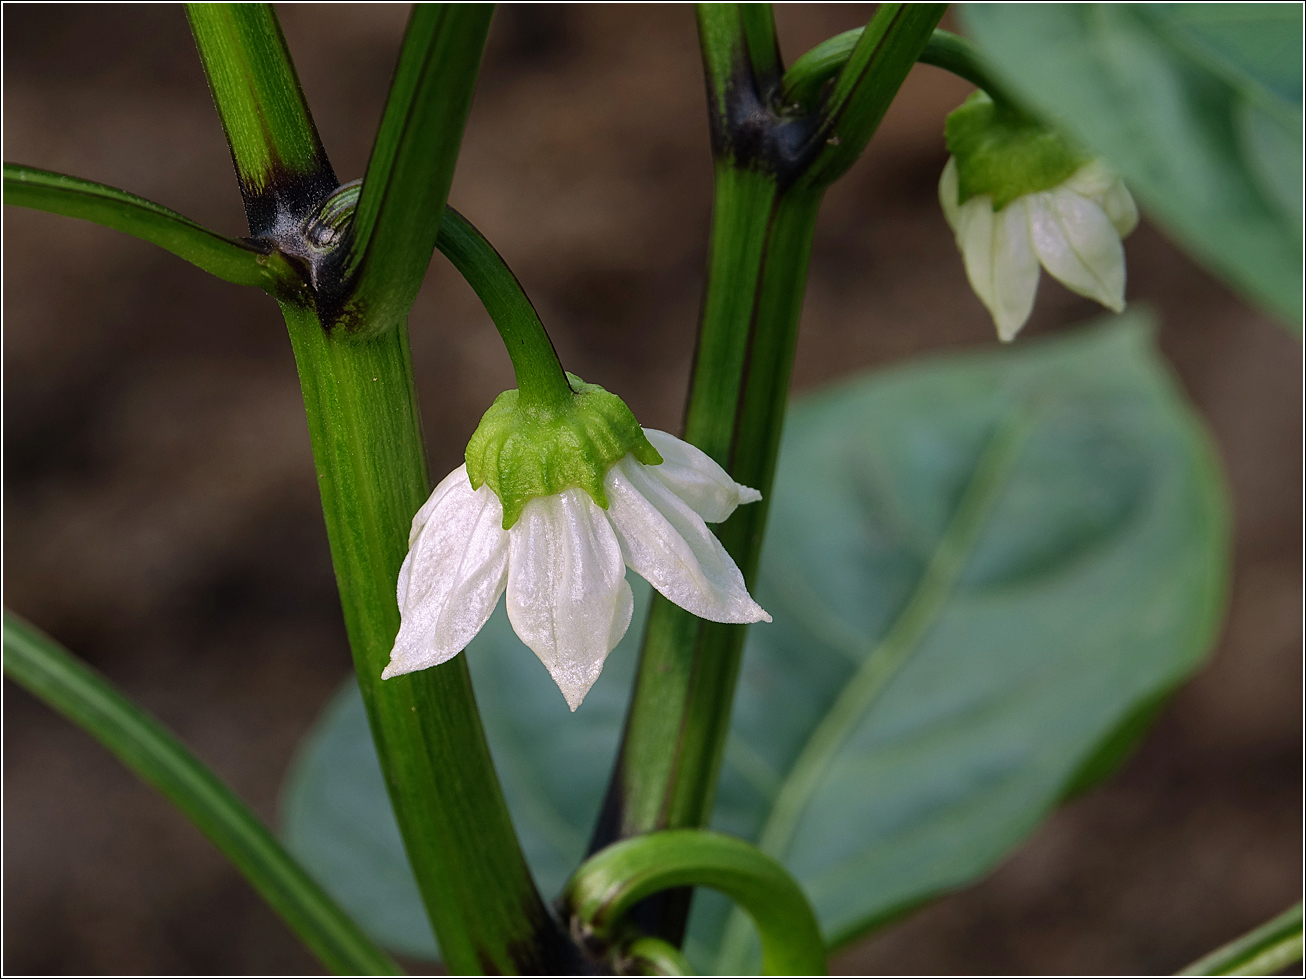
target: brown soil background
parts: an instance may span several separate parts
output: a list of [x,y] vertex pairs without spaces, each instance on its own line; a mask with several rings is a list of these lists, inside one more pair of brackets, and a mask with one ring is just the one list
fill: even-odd
[[[63,217],[5,210],[5,601],[69,645],[172,727],[270,821],[294,745],[349,667],[291,353],[274,304],[132,239]],[[1236,505],[1236,567],[1229,625],[1213,663],[1175,699],[1138,755],[1108,784],[1059,812],[987,881],[938,902],[835,959],[838,972],[896,974],[1167,973],[1288,905],[1300,890],[1301,350],[1285,331],[1235,297],[1145,223],[1127,243],[1131,301],[1149,303],[1162,317],[1161,345],[1219,441]],[[690,363],[709,221],[710,159],[692,10],[670,6],[505,7],[497,14],[451,200],[488,233],[529,289],[570,368],[622,393],[645,424],[677,430]],[[85,736],[9,683],[5,684],[4,965],[6,973],[301,973],[318,966],[200,834]],[[179,5],[4,6],[4,158],[83,176],[138,192],[231,235],[245,230],[227,151]],[[935,68],[917,67],[866,157],[829,193],[818,230],[794,378],[797,392],[859,370],[945,349],[996,342],[984,309],[972,295],[935,199],[945,115],[969,89]],[[407,14],[405,5],[288,5],[280,13],[323,137],[342,180],[362,174]],[[507,359],[476,298],[438,254],[412,316],[414,353],[433,473],[453,468],[482,409],[512,380]],[[868,6],[780,5],[778,16],[787,56],[868,19]],[[1087,320],[1099,311],[1045,277],[1029,335]]]

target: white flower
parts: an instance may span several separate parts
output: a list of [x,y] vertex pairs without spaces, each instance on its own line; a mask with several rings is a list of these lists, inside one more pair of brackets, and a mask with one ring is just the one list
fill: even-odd
[[508,617],[516,633],[546,666],[573,711],[599,676],[604,660],[629,627],[634,600],[624,572],[629,566],[674,603],[702,618],[718,622],[747,623],[771,619],[749,596],[741,572],[705,523],[724,521],[739,504],[760,501],[760,492],[736,483],[702,451],[662,431],[642,430],[665,462],[647,467],[629,454],[612,466],[603,482],[609,505],[605,512],[579,487],[531,499],[510,529],[503,530],[501,500],[487,484],[473,491],[464,464],[445,478],[413,519],[409,552],[397,578],[401,626],[383,679],[427,668],[450,660],[480,631],[506,589]]
[[950,157],[939,184],[940,202],[961,251],[970,284],[994,317],[1000,339],[1011,341],[1029,317],[1037,288],[1040,264],[1070,289],[1119,313],[1124,307],[1125,266],[1122,239],[1133,230],[1139,220],[1136,207],[1127,187],[1098,160],[1084,165],[1064,182],[1049,189],[1020,196],[995,213],[992,195],[975,195],[959,206],[956,157]]

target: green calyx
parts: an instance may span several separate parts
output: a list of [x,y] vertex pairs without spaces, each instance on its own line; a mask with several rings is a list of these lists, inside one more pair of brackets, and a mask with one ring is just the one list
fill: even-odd
[[484,415],[466,448],[467,475],[474,490],[488,484],[502,502],[504,530],[516,523],[529,500],[575,487],[583,489],[600,508],[607,509],[608,502],[602,482],[613,465],[629,453],[645,465],[659,465],[663,461],[624,402],[598,385],[588,384],[575,375],[567,374],[572,394],[560,403],[531,403],[522,399],[517,389],[502,392]]
[[991,195],[996,212],[1018,197],[1055,187],[1066,180],[1090,159],[1058,132],[1006,105],[996,103],[984,92],[976,92],[946,118],[945,131],[947,147],[955,159],[958,173],[958,206],[977,195]]

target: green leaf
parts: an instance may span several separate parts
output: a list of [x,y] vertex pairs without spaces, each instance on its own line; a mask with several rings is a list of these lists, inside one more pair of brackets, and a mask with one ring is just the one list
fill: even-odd
[[4,674],[91,735],[122,762],[181,810],[245,876],[256,890],[325,965],[339,975],[391,975],[402,971],[284,850],[234,792],[155,719],[131,703],[104,678],[49,637],[7,609],[4,613]]
[[1280,973],[1303,958],[1303,904],[1299,902],[1275,918],[1196,961],[1176,974],[1180,976],[1199,975],[1271,975]]
[[993,69],[1025,100],[1119,170],[1151,215],[1201,261],[1247,295],[1301,330],[1302,14],[1300,4],[1125,4],[976,4],[965,7],[965,27],[989,57]]
[[[1111,324],[1050,341],[926,361],[860,379],[795,404],[785,432],[757,595],[775,623],[750,629],[713,825],[777,856],[805,889],[831,947],[937,894],[965,885],[992,869],[1063,798],[1117,763],[1159,699],[1202,662],[1223,613],[1228,561],[1228,521],[1222,480],[1205,433],[1153,349],[1146,315],[1133,314]],[[493,754],[527,855],[544,894],[553,894],[584,853],[618,734],[632,663],[630,633],[574,718],[499,610],[468,652]],[[292,846],[346,906],[378,847],[375,827],[355,826],[361,837],[324,839],[313,853],[294,842],[331,807],[294,802],[286,808]],[[728,904],[712,893],[698,894],[686,952],[699,968],[744,969],[755,963],[751,933],[743,924],[727,928]],[[350,777],[324,749],[309,748],[318,772],[300,780]],[[350,870],[329,877],[321,868],[347,850],[355,853]],[[343,737],[327,718],[316,738]]]
[[4,203],[88,220],[154,243],[213,275],[236,284],[257,286],[275,295],[294,292],[299,279],[280,254],[243,241],[222,236],[162,206],[119,189],[73,177],[6,162],[4,169]]

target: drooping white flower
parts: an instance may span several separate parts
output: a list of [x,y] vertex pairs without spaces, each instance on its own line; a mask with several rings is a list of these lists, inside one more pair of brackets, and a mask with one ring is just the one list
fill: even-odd
[[706,453],[664,432],[644,428],[643,433],[664,462],[648,466],[629,452],[609,467],[601,483],[606,510],[584,489],[574,486],[528,499],[507,530],[500,497],[487,481],[474,489],[465,464],[445,478],[413,519],[409,552],[397,579],[401,625],[384,679],[441,664],[459,653],[482,628],[505,590],[508,617],[516,633],[547,668],[573,711],[600,674],[605,658],[627,631],[634,601],[624,572],[631,567],[670,600],[698,616],[717,622],[748,623],[771,619],[750,597],[739,569],[705,523],[725,520],[738,505],[760,500],[759,492],[736,483]]
[[991,195],[976,195],[959,205],[956,158],[950,158],[940,179],[939,196],[946,217],[955,234],[972,288],[990,311],[1002,341],[1011,341],[1030,316],[1037,288],[1040,264],[1070,289],[1119,313],[1124,308],[1125,262],[1122,241],[1136,226],[1139,214],[1128,190],[1099,160],[1088,162],[1062,183],[1050,189],[1022,195],[995,212]]
[[1101,161],[1091,159],[1061,133],[1007,101],[997,101],[978,91],[948,116],[944,134],[951,155],[940,178],[939,197],[946,219],[953,230],[973,289],[991,312],[1002,340],[1010,342],[1029,317],[1037,288],[1040,264],[1070,289],[1118,312],[1124,308],[1125,264],[1121,240],[1135,228],[1139,215],[1128,189]]

